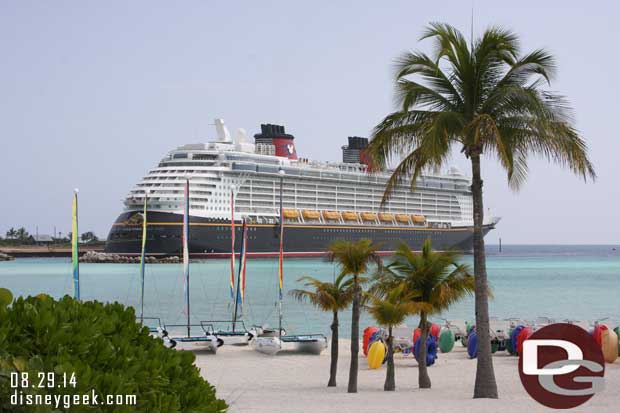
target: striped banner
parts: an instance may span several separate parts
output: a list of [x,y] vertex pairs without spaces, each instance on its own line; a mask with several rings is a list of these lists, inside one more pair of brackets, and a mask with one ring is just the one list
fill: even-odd
[[147,229],[147,213],[148,195],[145,190],[144,200],[143,215],[142,237],[141,252],[140,271],[141,287],[141,306],[140,319],[141,323],[143,322],[144,310],[144,295],[145,273],[145,252]]
[[246,271],[247,249],[247,224],[244,218],[243,223],[242,241],[241,264],[239,281],[240,285],[241,307],[241,313],[243,317],[244,311],[244,303],[246,283]]
[[235,308],[233,316],[233,320],[235,321],[238,319],[237,315],[238,308],[243,316],[243,311],[245,288],[246,267],[247,239],[247,225],[245,219],[243,219],[242,232],[242,238],[240,254],[239,259],[239,266],[238,273]]
[[190,323],[189,275],[189,198],[189,180],[186,179],[184,194],[184,210],[182,234],[183,265],[184,283],[184,292],[185,302],[184,313],[187,318],[188,335],[189,335]]
[[79,242],[78,219],[78,190],[75,188],[72,205],[72,261],[73,283],[73,295],[75,299],[80,300],[80,289],[79,266]]
[[234,281],[235,275],[234,270],[235,264],[234,266],[235,256],[235,229],[234,212],[235,208],[234,201],[234,191],[231,191],[231,246],[230,269],[230,291],[231,299],[234,299],[234,288],[235,290]]

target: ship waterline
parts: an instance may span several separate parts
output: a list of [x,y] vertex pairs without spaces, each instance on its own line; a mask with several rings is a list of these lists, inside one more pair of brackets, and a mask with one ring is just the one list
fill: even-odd
[[[321,256],[325,254],[330,243],[336,240],[356,241],[362,239],[370,239],[378,244],[380,252],[384,254],[392,253],[400,243],[404,242],[414,250],[420,250],[422,245],[426,240],[430,240],[434,248],[440,250],[455,249],[467,252],[472,251],[473,231],[472,227],[430,228],[380,225],[304,224],[285,223],[285,235],[284,252],[286,256],[295,257]],[[231,245],[231,221],[220,220],[191,216],[189,246],[191,257],[224,257],[230,255]],[[146,246],[147,255],[179,255],[181,251],[182,216],[176,214],[153,211],[147,213],[149,219]],[[137,223],[137,213],[128,212],[120,215],[111,229],[105,252],[131,255],[139,254],[141,249],[141,224]],[[249,223],[248,228],[248,254],[252,257],[277,257],[279,245],[278,241],[279,223]],[[235,226],[236,251],[240,248],[242,222],[236,221]],[[493,229],[493,224],[484,225],[484,234]]]

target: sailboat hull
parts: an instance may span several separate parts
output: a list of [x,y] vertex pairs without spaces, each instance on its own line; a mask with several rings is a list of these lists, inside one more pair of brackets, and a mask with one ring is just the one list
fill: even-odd
[[281,340],[277,337],[256,337],[251,341],[250,346],[255,350],[261,353],[268,355],[274,355],[278,353],[282,348],[282,344]]

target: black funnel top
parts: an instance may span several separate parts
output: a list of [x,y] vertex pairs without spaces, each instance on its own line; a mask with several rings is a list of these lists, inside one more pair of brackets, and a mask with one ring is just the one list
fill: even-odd
[[253,135],[257,142],[259,141],[263,142],[275,138],[281,138],[294,139],[294,136],[289,134],[285,133],[285,127],[281,125],[269,124],[261,124],[261,132]]

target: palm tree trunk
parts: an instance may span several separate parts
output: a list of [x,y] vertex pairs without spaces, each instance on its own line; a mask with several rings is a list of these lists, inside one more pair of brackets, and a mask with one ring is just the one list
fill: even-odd
[[338,360],[338,329],[339,325],[338,316],[338,311],[333,311],[333,321],[331,327],[332,332],[331,351],[331,357],[330,376],[328,384],[328,387],[336,387],[337,366]]
[[488,286],[486,268],[485,246],[483,236],[483,223],[484,215],[482,182],[480,168],[480,154],[471,155],[472,173],[473,218],[474,224],[473,240],[474,258],[475,294],[476,328],[478,349],[477,354],[477,365],[474,394],[474,398],[498,398],[497,386],[494,374],[491,347],[488,302]]
[[357,393],[358,364],[359,342],[359,329],[360,307],[360,297],[361,293],[357,275],[354,275],[354,295],[352,303],[351,346],[351,358],[349,375],[348,390],[349,393]]
[[392,326],[389,326],[388,329],[387,348],[388,346],[387,361],[387,367],[386,380],[384,386],[384,391],[395,391],[395,377],[394,356],[393,345]]
[[428,335],[429,331],[426,312],[421,312],[420,316],[421,318],[420,324],[421,330],[419,353],[418,363],[419,379],[419,388],[431,388],[431,382],[430,378],[428,374],[426,361],[427,347],[426,342],[427,344]]

